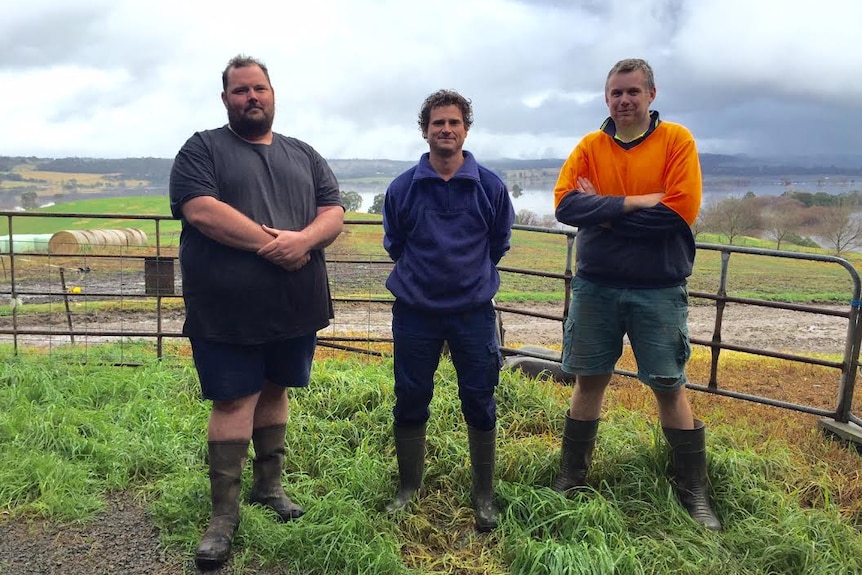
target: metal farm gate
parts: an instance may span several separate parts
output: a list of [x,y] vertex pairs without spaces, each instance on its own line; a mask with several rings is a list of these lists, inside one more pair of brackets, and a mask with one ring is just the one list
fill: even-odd
[[[718,285],[714,292],[697,288],[693,281],[689,297],[709,302],[716,312],[711,337],[691,337],[692,345],[708,348],[712,362],[706,381],[689,383],[690,389],[820,416],[819,426],[834,436],[862,445],[862,420],[852,409],[858,367],[862,327],[860,324],[862,285],[857,271],[846,258],[746,247],[697,243],[698,259],[711,252],[718,263]],[[11,343],[11,353],[18,354],[20,347],[140,339],[154,342],[156,355],[161,360],[165,338],[183,338],[175,318],[181,308],[181,276],[177,262],[178,222],[167,216],[143,216],[134,214],[64,214],[64,213],[0,212],[6,229],[0,234],[0,340]],[[795,311],[803,314],[827,315],[848,323],[841,359],[786,352],[723,341],[724,317],[728,304]],[[733,277],[732,263],[742,258],[761,262],[799,260],[840,268],[849,287],[846,307],[804,305],[728,295],[728,281]],[[834,392],[834,409],[794,403],[725,389],[719,384],[723,350],[816,366],[835,372],[834,380],[822,383],[822,393]],[[560,324],[566,320],[574,259],[575,230],[514,226],[523,234],[549,234],[565,242],[565,257],[557,271],[498,266],[504,276],[535,276],[560,282],[564,302],[558,313],[541,313],[523,307],[497,304],[502,351],[510,365],[520,367],[528,374],[544,371],[563,379],[559,369],[559,352],[535,346],[506,347],[505,334],[508,331],[503,319],[508,314],[531,316]],[[327,249],[336,305],[387,308],[392,301],[382,285],[392,265],[381,248],[366,254]],[[387,355],[379,348],[392,342],[385,330],[372,330],[370,323],[344,332],[320,334],[320,346],[374,355]],[[80,302],[122,302],[121,308],[144,309],[152,316],[148,324],[81,324]],[[99,233],[109,239],[89,241],[84,233],[58,232],[41,238],[14,230],[31,228],[35,219],[47,220],[58,227],[79,227],[81,219],[90,222],[95,229],[137,230],[150,236],[143,242],[137,233]],[[344,233],[382,234],[381,221],[346,220]],[[30,309],[41,310],[46,320],[37,326],[24,321]],[[58,233],[67,233],[68,239],[59,245]],[[618,371],[618,375],[634,377],[632,372]]]

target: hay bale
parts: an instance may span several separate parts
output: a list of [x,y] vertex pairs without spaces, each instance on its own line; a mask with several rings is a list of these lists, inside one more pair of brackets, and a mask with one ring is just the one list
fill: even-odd
[[57,232],[51,236],[48,245],[48,251],[53,254],[73,255],[79,253],[82,247],[113,247],[142,246],[147,244],[147,235],[140,229],[96,229],[94,230],[65,230]]

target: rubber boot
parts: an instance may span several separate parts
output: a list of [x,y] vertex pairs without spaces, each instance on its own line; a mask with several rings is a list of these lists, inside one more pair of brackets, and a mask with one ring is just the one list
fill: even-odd
[[490,532],[498,526],[498,511],[494,499],[495,446],[496,442],[496,429],[481,431],[467,426],[472,473],[472,502],[474,510],[475,526],[478,532]]
[[215,570],[229,559],[233,537],[239,524],[239,499],[241,487],[241,475],[248,451],[249,442],[233,441],[209,441],[209,474],[211,487],[212,515],[210,523],[200,542],[195,555],[196,566],[201,570]]
[[304,510],[287,496],[282,485],[282,474],[284,466],[285,452],[285,424],[271,426],[254,429],[252,435],[255,452],[255,458],[253,462],[253,486],[249,498],[251,503],[261,505],[275,511],[282,522],[286,522],[300,517],[304,514]]
[[424,470],[426,442],[426,424],[416,427],[401,427],[394,425],[393,430],[399,474],[399,486],[395,499],[385,506],[385,511],[394,512],[403,509],[421,486]]
[[571,489],[586,486],[586,479],[589,469],[596,440],[599,419],[583,421],[571,419],[567,411],[562,441],[560,471],[552,486],[552,490],[563,493]]
[[721,531],[721,524],[710,507],[705,444],[705,426],[703,422],[695,419],[695,429],[689,430],[662,428],[671,449],[672,463],[671,476],[680,502],[694,520],[710,530]]

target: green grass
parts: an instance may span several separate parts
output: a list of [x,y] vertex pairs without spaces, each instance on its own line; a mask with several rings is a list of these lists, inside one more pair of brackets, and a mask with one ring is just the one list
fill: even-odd
[[[497,394],[500,415],[496,493],[503,512],[500,528],[491,536],[475,534],[469,504],[469,459],[452,366],[445,360],[440,367],[429,426],[429,450],[423,495],[406,510],[390,516],[378,510],[394,493],[396,472],[391,435],[391,361],[323,358],[315,364],[310,389],[294,391],[287,441],[288,459],[285,482],[290,493],[308,512],[300,521],[277,525],[269,512],[243,504],[232,568],[237,572],[257,564],[288,573],[381,575],[414,573],[559,574],[854,574],[862,571],[862,533],[831,501],[828,475],[823,466],[800,466],[792,444],[752,440],[746,430],[720,425],[709,435],[709,461],[716,510],[727,528],[719,534],[696,527],[676,502],[664,473],[668,458],[660,432],[645,414],[616,406],[606,413],[591,475],[594,490],[566,499],[548,489],[558,464],[558,437],[566,404],[565,393],[555,386],[504,372]],[[170,553],[190,556],[207,522],[209,510],[205,434],[209,406],[200,400],[194,371],[188,360],[153,361],[149,348],[127,345],[92,346],[84,352],[59,347],[49,356],[29,351],[15,358],[4,348],[0,375],[0,509],[10,520],[34,515],[56,522],[93,520],[109,491],[131,491],[146,501]],[[111,367],[119,355],[143,363],[139,369]],[[248,465],[243,478],[244,494],[250,489],[251,473]]]
[[[125,214],[170,216],[169,199],[165,196],[128,196],[130,197],[103,198],[60,203],[49,207],[32,210],[30,213],[100,214]],[[15,234],[43,234],[52,233],[62,230],[136,228],[141,229],[151,236],[155,233],[155,223],[151,220],[92,218],[87,217],[77,218],[42,218],[20,217],[14,219],[13,228]],[[170,220],[161,222],[160,226],[162,233],[179,232],[181,225],[179,221]],[[0,218],[0,233],[8,233],[8,221]]]

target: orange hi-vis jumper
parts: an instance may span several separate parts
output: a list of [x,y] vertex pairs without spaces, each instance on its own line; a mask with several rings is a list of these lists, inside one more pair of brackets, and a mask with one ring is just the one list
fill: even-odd
[[[642,288],[682,285],[691,273],[695,249],[691,226],[696,220],[702,197],[702,178],[696,146],[691,133],[682,125],[660,121],[658,112],[652,111],[650,129],[641,137],[627,144],[615,139],[615,127],[612,120],[606,120],[601,130],[585,135],[563,165],[554,192],[556,215],[559,222],[578,227],[577,246],[577,275],[600,285]],[[656,207],[623,213],[623,197],[664,192],[664,197]],[[596,195],[577,192],[579,176],[587,178],[596,188]]]

